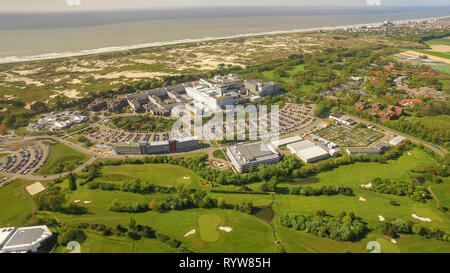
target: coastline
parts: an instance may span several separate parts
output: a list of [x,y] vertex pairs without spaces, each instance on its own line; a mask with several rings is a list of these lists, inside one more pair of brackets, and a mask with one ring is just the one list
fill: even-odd
[[[190,38],[168,41],[142,43],[124,46],[113,46],[94,49],[88,49],[75,52],[70,51],[57,53],[51,53],[27,56],[22,57],[12,56],[0,58],[0,64],[16,63],[25,62],[46,60],[63,58],[76,57],[106,53],[125,51],[129,50],[164,46],[211,41],[226,40],[247,37],[253,37],[269,35],[276,35],[298,33],[316,32],[322,30],[337,30],[354,27],[361,27],[381,24],[384,22],[373,22],[371,23],[355,24],[349,25],[329,26],[310,28],[306,28],[287,30],[272,31],[252,33],[245,33],[233,35],[216,37]],[[450,15],[446,16],[417,18],[404,20],[393,20],[392,23],[400,23],[418,21],[450,18]]]

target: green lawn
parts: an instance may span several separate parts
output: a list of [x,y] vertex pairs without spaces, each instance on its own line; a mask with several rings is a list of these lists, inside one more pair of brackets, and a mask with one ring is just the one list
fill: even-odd
[[28,213],[32,212],[34,205],[31,197],[25,189],[25,187],[35,182],[21,180],[17,180],[3,188],[0,188],[0,227],[9,226],[19,226],[25,223],[25,218]]
[[[243,202],[253,202],[254,206],[266,207],[273,203],[274,219],[269,223],[255,216],[233,210],[215,209],[192,209],[162,212],[152,211],[141,213],[121,213],[108,210],[113,199],[122,202],[149,202],[153,200],[160,202],[169,198],[171,194],[150,194],[146,195],[116,191],[91,190],[85,185],[67,194],[68,204],[78,200],[78,204],[87,208],[90,213],[79,216],[52,213],[59,221],[70,224],[89,223],[100,223],[113,227],[119,224],[127,226],[131,217],[135,218],[138,224],[147,225],[169,236],[195,252],[278,252],[282,250],[290,253],[299,252],[368,252],[365,247],[369,241],[377,241],[381,244],[382,252],[450,252],[450,244],[413,235],[402,236],[395,245],[385,236],[373,230],[359,242],[341,242],[286,228],[279,224],[280,217],[286,213],[293,212],[309,215],[322,208],[332,215],[338,215],[341,211],[353,212],[367,223],[370,229],[374,230],[379,222],[378,214],[386,218],[400,218],[410,221],[419,222],[410,216],[414,213],[429,218],[433,221],[424,225],[449,231],[450,221],[448,215],[437,209],[434,200],[426,204],[414,201],[408,198],[367,191],[359,187],[376,177],[395,179],[407,179],[409,170],[435,162],[431,156],[419,149],[414,149],[394,161],[390,161],[386,164],[374,163],[357,163],[318,174],[312,182],[313,187],[324,185],[342,185],[352,187],[356,196],[311,196],[239,194],[209,193],[212,198],[223,199],[230,204],[239,204]],[[103,176],[97,179],[114,182],[132,178],[141,178],[160,185],[176,185],[184,181],[179,177],[189,176],[194,184],[200,187],[200,178],[184,167],[161,164],[135,165],[109,166],[102,169]],[[81,253],[92,252],[173,252],[177,250],[155,240],[147,239],[133,241],[126,237],[106,237],[88,230],[86,241],[81,244]],[[26,215],[34,210],[33,202],[23,188],[33,182],[17,181],[4,189],[0,189],[0,205],[9,207],[6,213],[0,213],[0,224],[5,225],[20,225],[25,223]],[[434,193],[442,204],[448,205],[450,197],[449,179],[445,179],[443,184],[430,184]],[[233,228],[229,233],[218,229],[219,225]],[[184,238],[185,233],[193,229],[197,231],[193,234]],[[62,247],[58,247],[55,252],[71,252]],[[237,186],[220,186],[230,190],[240,188]],[[64,189],[68,189],[68,182],[64,181],[60,186]],[[259,183],[248,186],[256,190],[260,187]],[[394,207],[390,203],[393,199],[401,206]],[[360,196],[368,200],[364,202],[358,200]],[[280,187],[292,186],[289,184],[281,184]],[[280,244],[275,244],[275,240],[280,240]]]
[[450,54],[440,52],[424,50],[419,50],[416,52],[420,52],[420,53],[434,56],[447,59],[450,59]]
[[450,74],[450,65],[431,65],[433,69],[440,73]]
[[[358,163],[351,165],[343,166],[331,171],[321,173],[315,177],[321,181],[311,186],[318,187],[322,185],[342,185],[351,187],[355,194],[354,198],[340,195],[326,197],[277,195],[274,204],[276,215],[275,225],[283,245],[287,251],[298,252],[328,252],[365,251],[366,243],[372,240],[381,240],[382,251],[389,252],[420,252],[420,249],[426,249],[430,252],[450,252],[450,245],[436,240],[430,240],[417,236],[408,236],[408,239],[400,238],[397,245],[393,244],[382,235],[375,231],[370,232],[362,241],[354,243],[350,242],[341,243],[328,239],[315,237],[306,233],[285,228],[278,224],[280,216],[286,213],[293,212],[309,215],[320,209],[325,209],[330,215],[337,215],[343,211],[348,212],[352,211],[368,223],[369,228],[374,229],[379,222],[378,215],[381,215],[387,219],[394,218],[400,218],[418,223],[419,221],[411,217],[411,213],[430,218],[433,222],[424,224],[430,227],[436,226],[443,230],[450,231],[450,220],[447,214],[437,209],[433,200],[426,204],[414,201],[406,197],[375,193],[361,188],[360,184],[366,184],[376,177],[395,179],[408,179],[408,171],[415,168],[434,162],[433,158],[421,150],[417,149],[407,153],[398,159],[387,164],[371,163]],[[448,179],[442,184],[432,184],[432,188],[442,203],[448,202]],[[390,204],[393,199],[401,206],[395,207]],[[366,198],[366,202],[358,201],[360,196]],[[299,248],[294,247],[298,244]]]
[[170,186],[184,185],[190,188],[199,188],[201,185],[201,178],[192,171],[180,166],[165,164],[149,164],[137,165],[125,164],[127,165],[113,166],[106,166],[102,168],[102,176],[97,179],[99,181],[120,182],[137,178],[157,185]]
[[430,45],[450,45],[450,39],[442,38],[440,39],[436,39],[430,40],[425,42],[425,44]]
[[58,163],[66,163],[72,161],[76,161],[83,162],[89,160],[89,155],[79,152],[61,143],[50,145],[50,153],[49,158],[47,162],[37,173],[39,175],[49,175],[55,173],[53,169]]
[[218,240],[220,236],[218,228],[219,225],[222,221],[221,217],[215,214],[202,214],[198,219],[199,230],[201,239],[206,242],[214,242]]
[[[148,239],[144,238],[140,240],[135,241],[125,236],[123,237],[109,236],[107,237],[91,231],[86,231],[87,239],[80,244],[80,253],[174,253],[178,251],[155,239]],[[58,246],[53,253],[69,253],[73,250],[69,250],[62,246]]]

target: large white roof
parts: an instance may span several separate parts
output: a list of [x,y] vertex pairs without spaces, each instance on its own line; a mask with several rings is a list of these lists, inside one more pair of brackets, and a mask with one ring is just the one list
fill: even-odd
[[276,147],[278,147],[293,143],[298,142],[303,140],[304,139],[299,136],[293,136],[295,137],[291,137],[284,139],[283,139],[272,141],[272,145]]

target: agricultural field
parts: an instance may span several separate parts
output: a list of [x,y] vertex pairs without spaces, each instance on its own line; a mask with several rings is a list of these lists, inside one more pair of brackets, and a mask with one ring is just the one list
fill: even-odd
[[384,136],[382,134],[373,130],[366,128],[358,128],[360,127],[353,128],[349,128],[345,126],[339,125],[333,125],[322,129],[316,132],[317,135],[327,140],[335,143],[341,147],[365,147],[373,143],[377,140]]
[[70,169],[74,169],[81,164],[89,159],[89,156],[65,145],[61,143],[50,144],[50,152],[48,160],[45,164],[37,173],[39,175],[48,175],[62,172]]

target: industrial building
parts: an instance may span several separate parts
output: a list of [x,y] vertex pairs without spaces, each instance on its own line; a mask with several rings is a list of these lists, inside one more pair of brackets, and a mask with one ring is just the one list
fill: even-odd
[[389,144],[393,146],[396,146],[405,140],[405,137],[401,136],[397,136],[387,142],[389,143]]
[[330,114],[329,118],[336,121],[337,122],[346,125],[351,126],[357,123],[357,122],[349,117],[339,113],[336,113],[331,115]]
[[224,109],[226,105],[233,105],[233,97],[221,95],[220,93],[206,86],[200,85],[190,87],[186,87],[186,91],[187,95],[194,99],[194,104],[196,104],[197,108],[202,108],[203,105],[207,107],[212,111],[216,111]]
[[147,142],[141,142],[123,143],[115,145],[114,148],[115,152],[120,155],[132,155],[155,154],[164,154],[180,152],[184,152],[201,148],[201,144],[198,137],[194,136],[189,137],[185,137],[167,141]]
[[265,82],[258,80],[245,80],[244,83],[245,88],[252,94],[258,96],[262,97],[267,96],[274,96],[278,95],[280,90],[278,84],[274,82]]
[[304,139],[299,136],[293,136],[295,137],[290,137],[285,139],[277,140],[272,141],[271,143],[274,148],[277,148],[288,145],[289,144],[301,141]]
[[298,142],[292,143],[287,145],[287,147],[291,153],[296,155],[297,156],[306,163],[313,163],[322,160],[326,159],[329,157],[329,153],[324,149],[316,145],[312,142],[308,140],[304,140]]
[[37,252],[40,247],[53,236],[52,232],[45,226],[38,226],[24,227],[20,228],[12,227],[0,228],[0,253],[18,253]]
[[233,145],[227,147],[227,156],[231,161],[237,172],[243,173],[248,171],[251,166],[255,166],[273,164],[280,162],[280,157],[277,151],[269,145],[263,142],[256,142],[254,143],[249,143]]
[[221,96],[222,96],[230,91],[242,89],[240,88],[244,87],[243,82],[237,75],[233,74],[229,74],[227,75],[217,75],[210,79],[200,79],[200,84],[212,89],[217,92]]
[[346,152],[350,155],[370,155],[381,154],[389,148],[387,145],[383,144],[379,144],[373,147],[351,147],[346,149]]

